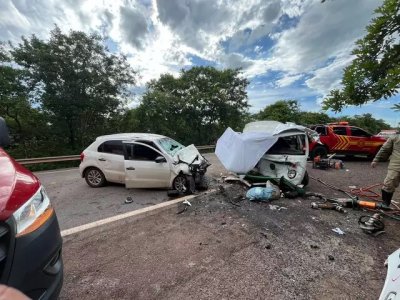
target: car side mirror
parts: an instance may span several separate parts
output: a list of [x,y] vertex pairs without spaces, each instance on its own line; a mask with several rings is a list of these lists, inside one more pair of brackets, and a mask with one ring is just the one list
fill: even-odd
[[155,162],[158,163],[164,163],[168,161],[164,158],[166,157],[160,156],[159,156],[155,158]]
[[0,117],[0,147],[5,147],[9,146],[10,142],[9,133],[8,134],[8,129],[7,127],[4,119]]

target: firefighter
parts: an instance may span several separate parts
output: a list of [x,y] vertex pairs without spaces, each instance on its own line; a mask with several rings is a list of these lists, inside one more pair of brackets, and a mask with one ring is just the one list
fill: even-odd
[[388,139],[376,155],[371,164],[371,167],[373,168],[378,164],[376,163],[386,161],[390,158],[387,174],[382,188],[382,198],[383,202],[386,206],[390,206],[393,195],[400,182],[400,135],[396,135],[388,138]]

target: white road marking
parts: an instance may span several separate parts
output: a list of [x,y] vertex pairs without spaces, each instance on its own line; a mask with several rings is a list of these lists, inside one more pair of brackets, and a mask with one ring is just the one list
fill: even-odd
[[78,168],[73,168],[71,169],[66,169],[54,171],[42,171],[34,172],[35,174],[42,175],[57,173],[67,172],[72,171],[77,171],[80,169]]
[[[68,229],[61,231],[61,236],[64,237],[77,233],[90,229],[114,222],[127,218],[145,213],[156,210],[160,208],[171,206],[180,202],[187,200],[189,200],[201,195],[205,195],[203,194],[191,195],[172,200],[154,205],[136,210],[118,215],[100,220],[89,223]],[[208,193],[216,191],[217,190],[213,189],[206,192]]]

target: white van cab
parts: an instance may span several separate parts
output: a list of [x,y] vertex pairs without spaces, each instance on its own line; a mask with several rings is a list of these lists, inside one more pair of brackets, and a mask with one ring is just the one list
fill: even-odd
[[108,182],[125,184],[126,188],[160,188],[173,189],[183,193],[192,193],[196,188],[203,189],[207,188],[207,183],[205,175],[209,163],[198,151],[194,145],[186,147],[172,139],[162,135],[142,133],[123,133],[98,137],[81,155],[80,173],[90,187],[102,187]]

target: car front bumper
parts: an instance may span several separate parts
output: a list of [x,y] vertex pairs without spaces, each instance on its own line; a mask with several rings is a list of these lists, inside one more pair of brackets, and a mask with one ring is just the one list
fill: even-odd
[[13,218],[7,221],[10,231],[8,250],[8,255],[2,270],[1,282],[18,289],[32,299],[39,299],[43,300],[52,299],[57,299],[62,287],[63,279],[62,242],[58,221],[55,212],[48,221],[39,228],[33,232],[20,237],[15,237],[15,224]]

